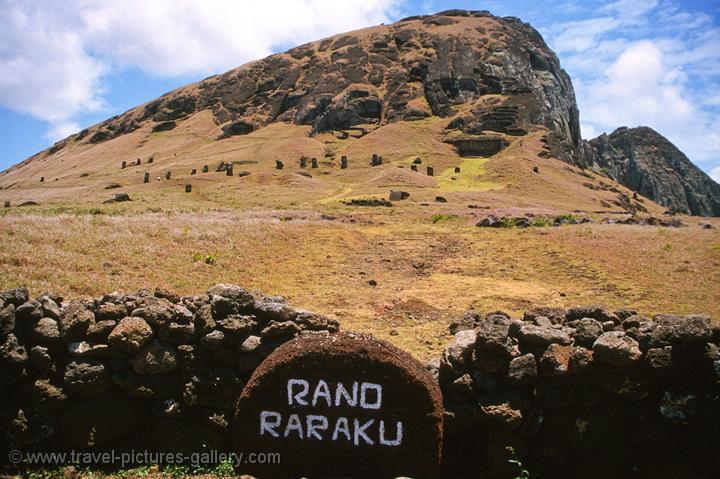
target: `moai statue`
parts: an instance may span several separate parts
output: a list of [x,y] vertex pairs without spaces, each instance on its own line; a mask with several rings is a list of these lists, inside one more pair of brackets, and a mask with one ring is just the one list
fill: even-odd
[[345,155],[341,156],[341,169],[347,169],[348,167],[348,161],[347,156],[343,156]]
[[377,159],[377,163],[378,165],[382,165],[383,163],[383,158],[382,156],[378,156]]
[[191,175],[196,175],[197,171],[196,169],[192,169],[191,171]]
[[150,175],[147,171],[144,175],[143,183],[149,183]]
[[417,172],[418,170],[418,168],[416,164],[411,164],[411,170]]
[[434,172],[433,167],[429,165],[428,167],[427,165],[427,175],[430,176],[434,176]]
[[221,161],[216,168],[216,172],[226,171],[226,165],[224,161]]
[[7,208],[9,208],[11,206],[11,202],[9,201],[5,201],[4,203],[4,207]]
[[312,158],[311,161],[311,168],[318,168],[318,162],[316,158]]
[[139,157],[137,160],[137,164],[138,166],[141,165],[141,160]]
[[43,177],[41,177],[40,180],[41,183],[45,181],[45,178]]
[[208,173],[209,171],[209,165],[204,165],[202,171],[204,173]]
[[[535,173],[539,173],[539,167],[535,166],[533,168],[533,172]],[[636,196],[636,193],[635,194]]]
[[169,171],[167,171],[165,175],[165,179],[168,180],[172,179],[171,178],[171,172]]
[[226,169],[226,176],[232,176],[234,175],[233,170],[233,164],[227,164]]
[[461,170],[459,166],[457,166],[454,168],[454,172],[456,173],[460,173]]
[[149,161],[146,163],[151,164],[154,162],[154,157],[151,156],[148,160]]
[[192,190],[192,185],[190,184],[186,184],[185,187],[185,191],[186,193],[190,193]]
[[283,169],[284,165],[282,161],[280,160],[276,160],[276,169],[281,170]]
[[127,165],[127,162],[126,161],[122,161],[121,168],[121,169],[125,169]]
[[420,157],[417,157],[413,160],[413,164],[419,165],[417,164],[422,164],[422,159],[421,161]]
[[307,159],[305,156],[301,156],[300,161],[300,168],[306,168],[307,164]]
[[371,162],[371,166],[377,166],[378,164],[378,155],[374,153],[372,155]]

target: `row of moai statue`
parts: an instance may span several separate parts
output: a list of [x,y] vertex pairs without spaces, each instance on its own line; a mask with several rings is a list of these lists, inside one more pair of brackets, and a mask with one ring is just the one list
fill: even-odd
[[[141,158],[137,158],[137,160],[132,162],[128,164],[128,162],[124,160],[122,161],[121,165],[121,169],[125,169],[129,166],[139,166],[143,163],[142,162]],[[147,163],[147,164],[151,164],[154,162],[154,158],[152,156],[148,158]]]
[[[234,168],[232,163],[226,163],[222,160],[216,168],[215,172],[225,172],[227,176],[234,176]],[[340,161],[340,169],[347,169],[349,164],[347,156],[343,155]],[[372,161],[373,166],[382,164],[382,157],[374,153]],[[302,156],[300,159],[300,168],[306,168],[308,157]],[[317,158],[309,158],[311,162],[311,168],[318,168],[319,164]],[[285,167],[284,162],[280,160],[276,160],[276,169],[281,170]],[[143,183],[149,183],[150,179],[150,173],[146,172],[144,175]],[[205,164],[202,169],[202,173],[209,173],[209,165]],[[171,172],[167,171],[165,174],[165,180],[171,180]],[[194,168],[190,171],[190,175],[196,175],[198,170]],[[122,168],[126,168],[127,164],[125,160],[122,163]],[[186,184],[186,192],[187,190],[192,187]],[[147,163],[152,163],[152,158],[150,158]],[[138,159],[138,164],[140,164],[141,159]],[[44,182],[44,178],[40,180]]]
[[[310,158],[311,168],[317,168],[320,166],[316,157],[309,158],[305,156],[301,156],[299,162],[300,168],[307,168],[307,160]],[[347,156],[343,155],[340,160],[340,169],[347,169],[349,164]],[[284,166],[283,162],[279,160],[276,160],[276,169],[282,169]]]

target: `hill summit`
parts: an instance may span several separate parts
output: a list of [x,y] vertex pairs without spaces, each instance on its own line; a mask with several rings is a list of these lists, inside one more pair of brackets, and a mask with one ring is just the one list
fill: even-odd
[[[547,200],[535,178],[516,162],[553,158],[574,166],[572,180],[555,178],[543,187],[576,191],[565,183],[583,184],[578,172],[593,167],[601,176],[610,170],[610,180],[626,186],[675,211],[703,215],[720,215],[717,185],[687,160],[679,170],[663,156],[643,163],[648,167],[632,171],[627,149],[615,148],[610,156],[602,138],[587,143],[581,140],[577,105],[570,79],[536,29],[514,17],[495,17],[486,11],[451,10],[432,15],[409,17],[392,24],[376,26],[315,41],[180,88],[150,102],[66,138],[1,175],[0,184],[4,189],[26,187],[41,178],[58,177],[58,188],[74,169],[82,169],[86,181],[62,192],[42,191],[43,197],[59,199],[90,186],[100,173],[124,160],[140,167],[143,155],[165,169],[190,167],[191,161],[249,165],[278,160],[293,162],[302,156],[319,157],[334,165],[338,156],[361,155],[365,165],[371,153],[377,153],[396,166],[409,166],[408,158],[423,157],[444,171],[465,157],[506,157],[505,169],[489,163],[490,177],[455,178],[463,191],[473,191],[473,185],[493,183],[499,189],[524,189],[534,202]],[[588,197],[578,203],[597,203],[607,208],[625,207],[629,202]],[[395,173],[387,173],[377,183],[381,185],[408,184]],[[443,187],[434,180],[412,179],[412,186]],[[552,204],[578,205],[573,192]],[[649,187],[669,179],[683,188]],[[369,177],[364,172],[354,182],[363,184]],[[664,144],[668,141],[656,134],[651,141]],[[579,188],[576,196],[594,194]],[[645,149],[644,158],[653,157],[652,149]],[[148,173],[154,177],[166,173],[152,170]]]

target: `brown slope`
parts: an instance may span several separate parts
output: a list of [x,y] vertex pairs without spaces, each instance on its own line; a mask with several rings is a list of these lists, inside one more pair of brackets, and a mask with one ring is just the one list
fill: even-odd
[[[294,203],[313,200],[326,204],[368,194],[385,194],[390,186],[418,188],[418,197],[432,200],[437,193],[446,193],[462,201],[485,201],[503,206],[519,205],[595,211],[619,209],[617,187],[592,189],[582,186],[589,181],[575,169],[548,156],[583,165],[579,144],[577,112],[572,86],[557,59],[534,29],[515,18],[497,18],[485,12],[450,11],[440,14],[406,19],[391,25],[381,25],[313,42],[184,87],[72,136],[0,175],[1,197],[15,203],[26,198],[44,202],[98,202],[110,195],[102,188],[113,181],[157,204],[180,191],[182,184],[192,180],[204,204],[230,201],[250,205]],[[509,147],[486,161],[462,160],[449,141],[471,141],[491,137]],[[276,158],[294,166],[301,155],[319,158],[325,171],[313,172],[313,182],[287,176],[298,169],[273,170]],[[212,172],[220,161],[236,163],[235,171],[248,170],[252,175],[237,181],[215,173],[190,177],[190,171],[208,164]],[[401,165],[408,168],[415,155],[436,167],[434,179],[387,170]],[[367,164],[372,153],[381,153],[387,162],[379,169]],[[337,170],[340,155],[351,158],[350,170]],[[532,172],[532,163],[552,163],[539,175]],[[144,172],[151,174],[151,185],[141,184]],[[454,178],[450,169],[460,165],[463,173]],[[171,203],[187,203],[189,198],[181,195]],[[155,182],[171,170],[172,180]],[[240,199],[233,192],[239,187],[244,193]],[[121,170],[121,161],[134,165]]]

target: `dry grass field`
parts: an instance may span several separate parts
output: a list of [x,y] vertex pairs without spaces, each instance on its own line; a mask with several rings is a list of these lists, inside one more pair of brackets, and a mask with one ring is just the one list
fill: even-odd
[[[424,359],[436,354],[448,339],[447,322],[471,307],[486,312],[499,309],[516,314],[537,305],[566,306],[589,304],[636,308],[642,313],[702,313],[720,317],[720,232],[701,229],[691,217],[686,228],[594,224],[526,229],[492,229],[476,227],[472,211],[431,204],[406,213],[392,208],[347,208],[326,215],[310,210],[181,211],[101,214],[75,214],[37,211],[0,216],[0,290],[25,284],[36,294],[48,289],[72,298],[100,295],[110,291],[160,287],[186,294],[200,293],[215,283],[227,282],[286,297],[293,305],[332,315],[347,329],[362,330],[386,338]],[[433,214],[457,214],[458,219],[432,221]]]
[[[447,322],[471,307],[487,312],[500,309],[516,314],[532,306],[592,304],[635,307],[643,313],[720,313],[720,221],[710,220],[717,228],[702,230],[699,218],[683,217],[685,228],[591,224],[555,228],[489,229],[474,226],[485,215],[553,215],[574,213],[598,220],[626,213],[616,202],[619,193],[633,194],[597,172],[584,171],[541,153],[545,131],[540,128],[523,137],[507,137],[510,146],[490,158],[462,158],[442,138],[446,120],[436,118],[371,127],[363,137],[340,140],[330,133],[309,137],[307,127],[277,123],[243,136],[215,141],[219,131],[206,110],[191,117],[170,132],[154,133],[145,127],[107,142],[63,149],[58,153],[41,154],[0,174],[0,200],[11,201],[12,207],[0,209],[0,289],[26,284],[36,295],[48,289],[72,298],[100,295],[110,291],[162,287],[186,294],[201,293],[214,283],[227,282],[287,297],[294,305],[335,316],[345,329],[362,330],[386,338],[424,359],[436,354],[447,341]],[[393,187],[410,193],[410,198],[389,208],[350,207],[344,203],[355,198],[385,198]],[[300,170],[299,156],[318,157],[319,168]],[[214,170],[220,161],[234,163],[235,177]],[[650,215],[660,216],[665,209],[640,197]],[[128,193],[133,201],[105,204],[116,192]],[[371,168],[368,163],[372,152],[383,154],[384,165]],[[338,167],[341,154],[349,156],[349,169]],[[134,162],[140,157],[142,164],[120,169],[120,161]],[[415,173],[409,167],[418,156],[423,160]],[[35,200],[39,206],[16,206],[24,200]],[[424,174],[426,165],[434,165],[435,177]],[[275,159],[283,159],[286,168],[275,170]],[[150,184],[142,183],[143,172],[151,173]],[[192,184],[192,193],[184,193],[184,184]],[[119,183],[118,189],[105,189],[109,183]],[[210,173],[200,172],[207,163]]]

